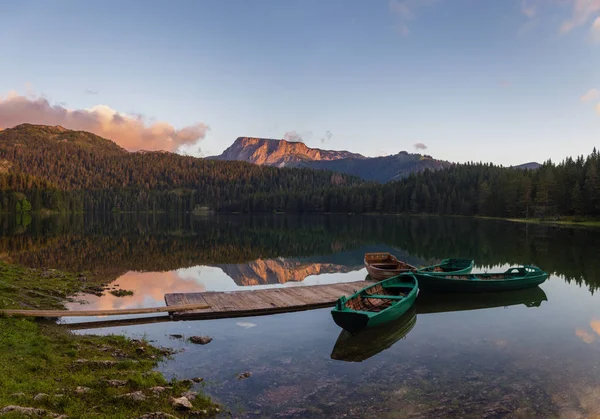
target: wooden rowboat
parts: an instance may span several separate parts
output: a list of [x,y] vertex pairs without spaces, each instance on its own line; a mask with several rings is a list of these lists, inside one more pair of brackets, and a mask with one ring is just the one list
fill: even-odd
[[531,266],[525,266],[521,267],[513,267],[502,273],[485,273],[433,275],[428,273],[416,272],[415,275],[419,282],[421,289],[429,291],[442,292],[489,292],[514,290],[534,287],[544,282],[547,278],[548,274],[537,267]]
[[449,273],[456,274],[470,274],[474,265],[474,261],[470,259],[450,258],[443,260],[438,264],[418,269],[418,272],[431,274],[432,275],[445,275]]
[[409,272],[413,272],[417,270],[417,268],[404,262],[400,261],[394,256],[386,252],[382,252],[378,253],[365,253],[364,263],[370,277],[374,280],[379,281],[396,276],[402,273]]
[[359,331],[358,333],[352,334],[345,330],[342,330],[338,338],[330,355],[331,359],[349,362],[361,362],[391,347],[398,341],[402,339],[412,330],[416,323],[416,310],[413,306],[399,318],[383,325]]
[[412,307],[418,293],[418,282],[413,273],[406,273],[369,286],[357,292],[348,298],[344,296],[338,299],[332,312],[332,316],[336,324],[351,333],[355,333],[362,329],[383,324],[398,318]]

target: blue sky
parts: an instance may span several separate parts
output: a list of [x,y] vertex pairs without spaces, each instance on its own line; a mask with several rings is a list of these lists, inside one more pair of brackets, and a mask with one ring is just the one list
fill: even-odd
[[[55,108],[90,109],[100,104],[122,114],[144,115],[142,130],[161,120],[169,124],[165,136],[190,125],[206,137],[191,145],[194,136],[181,136],[182,151],[197,155],[218,154],[239,136],[257,136],[277,138],[300,136],[309,146],[333,149],[346,149],[372,156],[414,150],[414,143],[426,143],[428,155],[451,161],[491,161],[504,165],[587,154],[600,142],[600,0],[424,0],[368,1],[364,0],[176,1],[2,1],[3,23],[0,27],[0,96],[7,97],[12,90],[32,101],[44,97]],[[39,118],[24,111],[7,120]],[[0,124],[7,108],[0,106]],[[142,140],[146,131],[138,131]]]

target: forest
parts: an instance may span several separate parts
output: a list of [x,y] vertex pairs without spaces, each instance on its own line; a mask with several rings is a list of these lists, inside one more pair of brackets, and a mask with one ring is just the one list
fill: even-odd
[[242,162],[216,161],[163,152],[128,152],[110,141],[86,132],[67,130],[63,128],[24,124],[0,132],[0,211],[21,213],[35,211],[70,212],[155,212],[190,213],[200,211],[258,213],[416,213],[521,218],[600,217],[600,156],[596,149],[587,157],[568,158],[557,164],[547,160],[539,169],[529,170],[502,167],[487,163],[454,164],[447,169],[413,174],[404,179],[384,184],[365,182],[355,177],[323,170],[258,166]]
[[457,164],[447,169],[414,174],[403,180],[382,185],[362,184],[349,187],[323,188],[305,192],[291,193],[285,191],[266,194],[255,194],[232,204],[219,206],[219,211],[265,212],[272,211],[296,212],[393,213],[415,213],[522,218],[556,218],[561,216],[600,217],[600,156],[595,148],[588,157],[568,158],[557,165],[548,160],[538,169],[526,170],[479,163]]

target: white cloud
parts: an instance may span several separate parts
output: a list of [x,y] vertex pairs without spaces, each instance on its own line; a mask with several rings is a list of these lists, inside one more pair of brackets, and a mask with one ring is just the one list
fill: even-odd
[[600,12],[600,0],[567,0],[573,4],[573,10],[571,18],[570,18],[561,25],[560,29],[560,33],[563,34],[567,33],[577,27],[585,24],[598,12]]
[[396,31],[403,35],[407,35],[410,34],[410,29],[407,22],[417,19],[415,10],[424,6],[428,6],[436,2],[438,0],[389,0],[388,5],[390,12],[394,15],[396,20],[395,27]]
[[140,115],[128,115],[117,111],[105,105],[98,105],[92,108],[71,110],[61,105],[53,105],[44,97],[24,97],[15,92],[10,92],[5,98],[0,97],[0,128],[7,128],[24,123],[51,125],[60,125],[69,129],[88,131],[114,141],[121,146],[129,150],[157,150],[176,151],[179,147],[195,143],[204,138],[209,127],[203,123],[199,123],[179,129],[166,122],[159,122],[147,123],[144,117]]
[[531,0],[522,0],[521,7],[521,12],[526,16],[531,19],[535,18],[537,14],[538,8],[537,9],[537,4]]
[[581,96],[580,100],[583,102],[587,102],[594,101],[600,98],[600,92],[598,89],[592,88],[582,96]]
[[594,22],[591,29],[590,34],[590,38],[592,42],[596,42],[600,43],[600,17],[598,17]]

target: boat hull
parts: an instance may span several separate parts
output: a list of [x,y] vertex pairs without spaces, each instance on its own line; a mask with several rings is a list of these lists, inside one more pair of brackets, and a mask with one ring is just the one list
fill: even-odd
[[354,334],[352,334],[345,330],[342,330],[335,344],[330,357],[332,359],[349,362],[361,362],[389,348],[401,339],[403,339],[413,328],[416,322],[416,310],[413,305],[408,311],[398,318],[381,327],[375,327],[366,329]]
[[[359,291],[347,300],[344,298],[340,299],[332,311],[332,315],[334,322],[345,330],[351,333],[355,333],[361,330],[378,326],[389,322],[399,318],[413,306],[418,294],[418,283],[413,274],[404,274],[378,283]],[[355,298],[360,294],[373,287],[379,285],[383,287],[394,282],[399,282],[399,278],[403,281],[408,281],[403,283],[410,284],[410,290],[405,297],[398,301],[394,301],[389,307],[377,312],[372,313],[365,311],[349,309],[345,307],[345,303]]]
[[370,278],[375,281],[382,281],[399,275],[405,273],[414,272],[414,269],[404,269],[384,270],[375,268],[365,263],[366,268]]
[[418,280],[420,289],[427,291],[438,292],[478,293],[504,291],[511,291],[535,287],[543,283],[548,278],[548,274],[539,270],[534,274],[529,274],[525,276],[494,280],[495,279],[483,279],[490,275],[503,275],[501,274],[475,274],[465,275],[469,279],[453,279],[452,276],[459,276],[456,274],[436,275],[426,274],[419,272],[414,273]]
[[418,269],[417,272],[432,275],[447,275],[451,274],[455,275],[470,274],[474,265],[474,261],[466,259],[445,259],[439,264],[423,268]]

